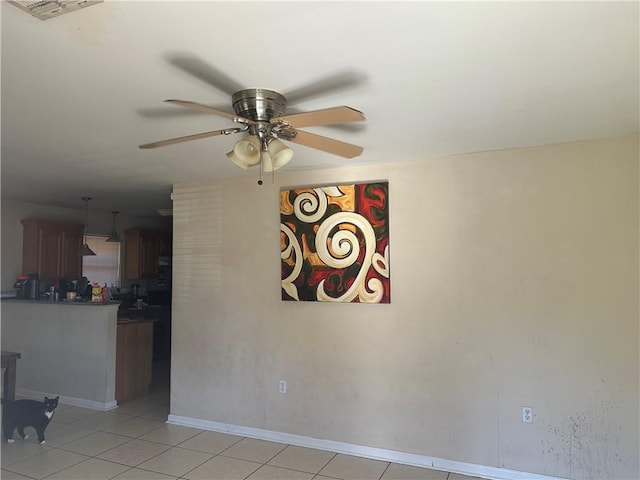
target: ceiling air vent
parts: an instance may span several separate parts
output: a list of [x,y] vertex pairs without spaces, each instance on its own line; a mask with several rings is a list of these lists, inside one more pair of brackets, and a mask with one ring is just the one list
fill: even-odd
[[12,0],[9,2],[24,10],[39,19],[45,20],[72,12],[76,10],[100,3],[104,0],[31,0],[30,0]]

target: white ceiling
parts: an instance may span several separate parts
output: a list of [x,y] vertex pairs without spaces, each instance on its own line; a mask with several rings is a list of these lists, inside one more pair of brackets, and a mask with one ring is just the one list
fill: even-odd
[[498,3],[372,2],[128,2],[108,1],[44,22],[6,2],[1,2],[2,198],[82,209],[81,195],[93,196],[92,209],[155,216],[155,209],[171,207],[169,195],[172,183],[257,174],[256,170],[242,171],[225,157],[238,136],[217,137],[150,150],[138,150],[138,144],[233,126],[232,122],[216,116],[189,112],[161,101],[171,97],[231,108],[229,95],[170,63],[169,58],[189,57],[218,70],[245,87],[263,87],[286,93],[345,71],[364,80],[294,105],[303,111],[346,104],[364,112],[368,120],[358,128],[315,127],[306,130],[365,147],[363,155],[350,161],[294,144],[295,157],[283,170],[334,167],[342,165],[383,163],[628,134],[639,131],[639,4],[635,2],[506,2]]

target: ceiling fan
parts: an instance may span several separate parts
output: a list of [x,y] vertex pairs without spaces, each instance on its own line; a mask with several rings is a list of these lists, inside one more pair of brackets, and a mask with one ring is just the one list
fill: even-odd
[[[244,169],[259,165],[264,172],[275,171],[290,161],[293,156],[293,150],[287,147],[281,140],[295,143],[347,158],[359,156],[364,151],[362,147],[319,135],[299,130],[304,127],[334,125],[361,121],[365,119],[362,112],[347,106],[341,106],[286,115],[287,99],[283,94],[272,90],[260,88],[243,88],[233,80],[197,59],[181,57],[174,57],[169,61],[174,65],[201,79],[232,96],[232,105],[234,113],[218,108],[190,101],[172,99],[165,102],[192,110],[218,115],[239,124],[239,127],[228,128],[168,139],[140,145],[139,148],[147,149],[227,134],[246,133],[227,155],[235,164]],[[287,95],[297,101],[328,90],[346,87],[361,80],[349,74],[338,74],[326,78],[317,83],[294,90]]]

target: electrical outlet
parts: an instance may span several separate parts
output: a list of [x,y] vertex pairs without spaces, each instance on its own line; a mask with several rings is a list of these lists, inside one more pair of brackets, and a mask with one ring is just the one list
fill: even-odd
[[279,393],[284,394],[286,394],[287,390],[287,384],[286,380],[280,380],[279,383]]
[[533,423],[533,408],[531,407],[523,406],[522,409],[522,422],[529,423]]

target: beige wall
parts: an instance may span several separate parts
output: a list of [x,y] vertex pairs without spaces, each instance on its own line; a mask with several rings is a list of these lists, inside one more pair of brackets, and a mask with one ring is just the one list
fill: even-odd
[[[639,394],[639,279],[638,136],[626,138],[493,152],[370,167],[348,167],[325,171],[279,172],[259,188],[252,177],[208,184],[175,186],[174,206],[174,281],[171,414],[503,468],[571,478],[638,478]],[[388,179],[390,188],[391,305],[300,303],[280,301],[278,189],[282,186],[336,183]],[[535,423],[521,423],[521,406],[533,406]],[[278,380],[288,381],[288,394],[278,394]]]
[[33,302],[21,300],[2,300],[0,308],[2,318],[1,339],[2,350],[21,352],[21,359],[17,364],[16,387],[17,395],[40,400],[46,395],[59,395],[62,403],[103,410],[116,409],[115,388],[117,321],[117,304],[104,305],[72,303]]

